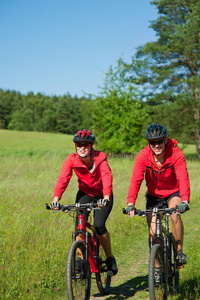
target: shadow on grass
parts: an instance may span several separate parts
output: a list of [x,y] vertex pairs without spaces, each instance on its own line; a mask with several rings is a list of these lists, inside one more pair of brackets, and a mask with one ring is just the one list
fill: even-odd
[[200,299],[200,283],[199,278],[195,277],[197,278],[190,279],[181,283],[179,287],[179,293],[176,297],[176,300],[181,300],[186,299],[191,300],[196,299]]
[[[106,298],[106,300],[115,300],[132,299],[136,292],[140,291],[145,290],[148,288],[148,276],[146,275],[147,276],[142,276],[134,278],[131,279],[122,284],[115,287],[111,287],[109,291],[110,296],[109,294]],[[99,292],[98,294],[94,294],[93,297],[98,297],[100,296]]]
[[[100,298],[108,300],[118,300],[133,299],[133,298],[137,292],[143,291],[148,293],[148,275],[144,276],[142,276],[134,278],[131,279],[122,284],[115,287],[111,287],[109,291],[109,296],[108,294],[105,298],[100,294],[98,293],[93,295],[93,297],[98,299]],[[174,295],[169,295],[169,299],[184,300],[189,300],[200,299],[200,287],[199,280],[198,278],[194,278],[183,282],[182,282],[179,288],[179,293]],[[142,299],[149,299],[148,296],[144,298]]]

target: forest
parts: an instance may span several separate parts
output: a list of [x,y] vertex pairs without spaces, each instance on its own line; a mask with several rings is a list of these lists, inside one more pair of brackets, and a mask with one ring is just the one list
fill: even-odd
[[85,108],[90,101],[84,97],[82,98],[72,97],[68,94],[61,96],[46,96],[39,93],[35,95],[31,91],[27,95],[23,95],[19,92],[0,89],[0,129],[6,129],[22,131],[54,132],[73,134],[81,127],[87,124],[88,127],[88,122],[84,123],[85,119],[84,114],[86,114],[86,110]]
[[145,130],[151,123],[161,123],[168,129],[170,138],[174,138],[184,144],[196,144],[196,155],[200,160],[200,97],[199,93],[200,79],[200,2],[196,0],[175,1],[167,0],[155,0],[150,2],[158,8],[158,19],[151,22],[150,27],[156,32],[157,40],[138,47],[136,52],[133,56],[131,63],[127,63],[121,57],[117,60],[115,65],[111,65],[105,76],[105,80],[99,95],[81,97],[71,96],[69,92],[62,96],[47,96],[39,93],[35,95],[32,91],[24,95],[18,91],[0,89],[0,128],[4,129],[24,131],[55,132],[67,134],[74,134],[77,130],[85,128],[94,132],[97,137],[99,148],[107,152],[118,153],[135,153],[145,144],[144,135]]

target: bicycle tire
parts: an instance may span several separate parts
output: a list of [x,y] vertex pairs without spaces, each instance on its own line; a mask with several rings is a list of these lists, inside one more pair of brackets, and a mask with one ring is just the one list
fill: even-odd
[[[91,274],[89,262],[86,262],[85,259],[86,252],[86,248],[84,243],[80,241],[74,241],[71,245],[69,249],[67,260],[66,271],[66,281],[68,297],[68,300],[89,300],[90,296],[91,282]],[[77,250],[77,248],[79,253],[80,251],[81,251],[84,263],[82,264],[81,269],[77,271],[77,269],[75,272],[75,263],[78,257]],[[80,257],[80,253],[79,254]]]
[[176,253],[176,248],[173,236],[172,237],[172,233],[170,233],[169,243],[168,252],[168,281],[169,291],[171,294],[178,293],[179,289],[179,269],[176,265],[175,259]]
[[[167,283],[164,283],[164,255],[163,250],[160,244],[156,244],[152,246],[150,254],[149,263],[148,280],[149,292],[150,300],[163,299],[167,299]],[[155,283],[155,262],[156,258],[158,259],[161,267],[161,277],[160,284]]]
[[98,273],[94,274],[96,275],[96,281],[99,292],[103,295],[109,294],[108,293],[110,288],[111,282],[111,276],[108,276],[107,273],[106,256],[104,251],[102,247],[97,240],[98,245],[97,248],[99,250],[97,250],[99,258],[98,263]]

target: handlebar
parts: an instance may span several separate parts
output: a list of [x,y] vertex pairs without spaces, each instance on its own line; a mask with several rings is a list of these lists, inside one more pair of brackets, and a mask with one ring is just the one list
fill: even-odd
[[[82,204],[78,203],[69,205],[60,205],[60,209],[58,210],[54,210],[54,212],[59,211],[67,212],[71,210],[79,210],[86,209],[93,210],[98,208],[98,204],[94,202],[90,203]],[[46,203],[46,209],[51,210],[50,206]]]
[[[155,208],[147,209],[143,209],[141,210],[135,209],[135,216],[140,216],[144,217],[150,213],[152,213],[152,212],[156,214],[160,213],[165,214],[170,214],[170,215],[174,213],[176,210],[176,208],[175,207],[171,208],[161,208],[153,207]],[[123,213],[123,214],[127,214],[127,213],[125,208],[122,209]]]

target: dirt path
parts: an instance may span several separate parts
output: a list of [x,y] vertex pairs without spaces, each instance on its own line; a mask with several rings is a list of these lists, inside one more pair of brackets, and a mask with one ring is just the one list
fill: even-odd
[[148,288],[148,278],[147,274],[148,266],[147,261],[149,260],[145,258],[144,260],[139,262],[133,266],[131,266],[129,270],[125,270],[119,266],[119,271],[116,276],[112,278],[111,289],[110,287],[109,295],[102,297],[98,291],[95,280],[92,280],[92,287],[91,300],[102,300],[104,299],[109,300],[113,300],[136,299],[149,299]]

